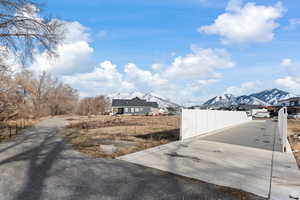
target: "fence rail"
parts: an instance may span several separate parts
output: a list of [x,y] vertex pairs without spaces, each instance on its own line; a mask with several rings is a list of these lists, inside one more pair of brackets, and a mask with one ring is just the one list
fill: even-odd
[[21,120],[16,120],[12,122],[0,122],[0,141],[4,139],[10,138],[16,135],[23,129],[31,125],[26,119],[19,119]]

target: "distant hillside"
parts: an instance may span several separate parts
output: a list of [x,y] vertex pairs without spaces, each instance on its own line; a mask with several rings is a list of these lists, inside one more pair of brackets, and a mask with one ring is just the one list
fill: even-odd
[[130,93],[117,93],[109,95],[107,96],[111,99],[131,99],[137,97],[141,98],[142,99],[146,99],[144,100],[150,101],[157,102],[160,108],[164,108],[171,107],[173,108],[180,107],[180,105],[158,95],[151,93],[147,93],[134,92]]
[[204,103],[204,105],[211,105],[222,106],[227,107],[233,105],[245,104],[254,105],[265,105],[263,106],[270,105],[276,105],[278,102],[280,100],[296,96],[287,92],[275,88],[270,90],[265,90],[261,92],[248,95],[244,95],[236,97],[234,95],[230,94],[225,94],[221,96],[217,96],[211,99]]
[[231,94],[225,94],[221,96],[217,96],[211,99],[204,103],[204,105],[212,105],[223,106],[227,107],[231,105],[237,105],[236,100],[236,98]]

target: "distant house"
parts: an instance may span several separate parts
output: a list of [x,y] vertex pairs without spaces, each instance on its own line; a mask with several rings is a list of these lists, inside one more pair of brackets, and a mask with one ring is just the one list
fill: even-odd
[[300,107],[300,97],[295,97],[291,98],[282,100],[281,99],[278,103],[279,106],[286,106],[290,107],[288,106],[296,107]]
[[145,100],[136,97],[132,99],[113,99],[112,102],[112,114],[125,114],[142,115],[156,113],[158,112],[158,103],[156,102],[149,102]]

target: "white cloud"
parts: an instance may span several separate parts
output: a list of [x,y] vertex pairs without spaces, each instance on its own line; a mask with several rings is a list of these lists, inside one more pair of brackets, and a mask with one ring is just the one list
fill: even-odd
[[27,4],[26,4],[22,7],[16,10],[15,16],[17,16],[29,18],[37,20],[40,20],[41,22],[42,18],[37,14],[40,12],[39,8],[38,8],[34,5],[29,3]]
[[135,85],[139,86],[140,89],[149,90],[159,88],[161,88],[167,85],[168,84],[168,80],[161,77],[159,73],[154,74],[150,71],[141,69],[136,66],[135,64],[131,63],[130,63],[125,66],[125,70],[126,76],[130,81],[135,83]]
[[242,0],[229,0],[228,4],[226,8],[227,11],[239,11],[242,6]]
[[292,30],[298,27],[299,25],[300,27],[300,19],[298,18],[293,18],[295,19],[290,19],[289,21],[289,25],[284,28],[287,30]]
[[299,69],[300,63],[289,58],[282,59],[281,66],[283,66],[284,71],[280,72],[282,73],[282,77],[275,80],[274,81],[275,84],[295,93],[300,93],[300,76]]
[[226,94],[232,94],[236,96],[242,95],[246,95],[246,94],[254,92],[258,89],[260,89],[259,87],[261,84],[261,82],[259,81],[252,82],[254,81],[248,81],[241,84],[241,86],[234,86],[228,87],[225,91]]
[[169,64],[162,64],[156,63],[145,69],[139,68],[135,63],[129,63],[122,68],[119,68],[110,61],[106,61],[93,68],[93,65],[90,59],[94,49],[89,45],[90,37],[87,32],[87,28],[77,22],[65,22],[65,38],[57,47],[57,51],[60,56],[52,60],[44,53],[36,52],[34,61],[29,69],[35,72],[39,73],[43,71],[47,71],[60,78],[66,83],[78,90],[81,96],[93,96],[99,94],[109,94],[119,92],[130,92],[134,91],[141,92],[153,92],[175,101],[182,102],[193,99],[200,99],[195,93],[198,93],[205,87],[218,81],[222,76],[221,70],[228,68],[234,67],[235,64],[228,53],[222,49],[206,49],[195,46],[191,47],[191,53],[183,56],[178,56]]
[[216,49],[203,49],[193,46],[192,50],[193,53],[180,57],[175,58],[173,62],[169,65],[165,65],[163,70],[159,64],[153,64],[150,69],[145,69],[139,68],[135,63],[129,63],[125,65],[123,71],[118,71],[117,66],[108,61],[103,62],[92,71],[89,72],[63,76],[64,81],[80,91],[81,96],[89,95],[104,94],[109,94],[119,92],[128,92],[132,91],[143,92],[152,92],[179,102],[183,102],[200,99],[196,94],[202,92],[203,88],[215,83],[223,76],[218,70],[233,67],[234,64],[229,55],[224,50]]
[[190,83],[189,82],[185,88],[185,90],[186,90],[192,93],[198,92],[206,86],[217,82],[220,80],[217,79],[208,79],[204,80],[196,80]]
[[170,67],[166,69],[165,73],[162,75],[170,79],[183,80],[203,79],[212,78],[220,78],[220,73],[216,72],[217,69],[222,69],[234,67],[235,63],[231,59],[229,55],[225,50],[221,49],[203,49],[196,46],[192,46],[192,53],[187,55],[183,56],[176,57]]
[[18,72],[22,70],[22,64],[21,64],[19,59],[16,59],[16,55],[11,51],[5,47],[4,46],[0,46],[0,53],[2,58],[6,58],[0,60],[0,64],[5,66],[9,68],[10,71],[14,72]]
[[36,52],[34,56],[35,60],[29,68],[29,69],[38,73],[45,71],[49,72],[55,75],[67,75],[87,71],[91,65],[90,57],[94,50],[89,44],[89,35],[87,32],[87,28],[77,22],[64,22],[64,27],[63,25],[64,30],[65,38],[57,47],[57,52],[59,57],[55,58],[51,58],[44,52],[40,53]]
[[287,76],[283,78],[280,78],[276,80],[275,79],[275,83],[280,86],[284,87],[288,89],[291,89],[295,91],[300,92],[300,74],[297,76]]
[[77,75],[63,76],[62,80],[66,83],[76,88],[77,88],[82,96],[91,95],[89,96],[94,96],[98,94],[110,94],[114,92],[126,92],[131,91],[135,89],[133,84],[124,80],[122,74],[118,72],[116,64],[115,66],[109,61],[104,61],[91,72],[76,74]]
[[153,70],[158,71],[162,69],[163,65],[161,64],[156,63],[151,66]]
[[284,58],[286,59],[283,59],[280,65],[283,66],[289,66],[293,65],[293,63],[292,59],[288,58]]
[[282,16],[285,10],[280,2],[273,6],[260,6],[253,3],[246,3],[243,8],[241,0],[230,0],[227,6],[226,11],[224,14],[219,15],[212,25],[203,26],[198,29],[199,32],[207,34],[214,34],[222,36],[222,42],[226,44],[229,43],[236,43],[259,42],[264,42],[272,40],[274,37],[273,31],[280,26],[276,21],[276,20]]

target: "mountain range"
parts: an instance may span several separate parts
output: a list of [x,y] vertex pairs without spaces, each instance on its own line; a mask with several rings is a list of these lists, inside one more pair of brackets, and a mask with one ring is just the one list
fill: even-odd
[[172,101],[160,96],[160,95],[155,94],[151,93],[131,92],[133,93],[116,93],[108,95],[109,98],[112,99],[131,99],[137,97],[141,99],[144,99],[148,101],[157,102],[160,108],[166,108],[170,107],[175,108],[180,107],[180,105],[173,102]]
[[[266,90],[248,95],[235,96],[231,94],[226,94],[219,96],[217,96],[205,102],[203,105],[211,105],[224,107],[228,107],[232,105],[248,104],[249,105],[261,105],[265,106],[272,105],[276,105],[280,99],[281,100],[297,96],[288,92],[275,88],[274,89]],[[165,98],[159,95],[152,93],[130,92],[132,93],[114,93],[107,96],[111,99],[131,99],[137,97],[150,101],[157,102],[160,108],[166,108],[170,107],[174,108],[181,107],[179,104],[175,103],[171,100]]]
[[292,94],[276,88],[269,90],[265,90],[261,92],[255,93],[248,95],[235,96],[231,94],[226,94],[219,96],[217,96],[205,102],[204,105],[211,105],[222,106],[227,107],[233,105],[245,104],[258,105],[268,106],[269,105],[275,105],[277,104],[279,100],[280,100],[289,98],[297,96]]

